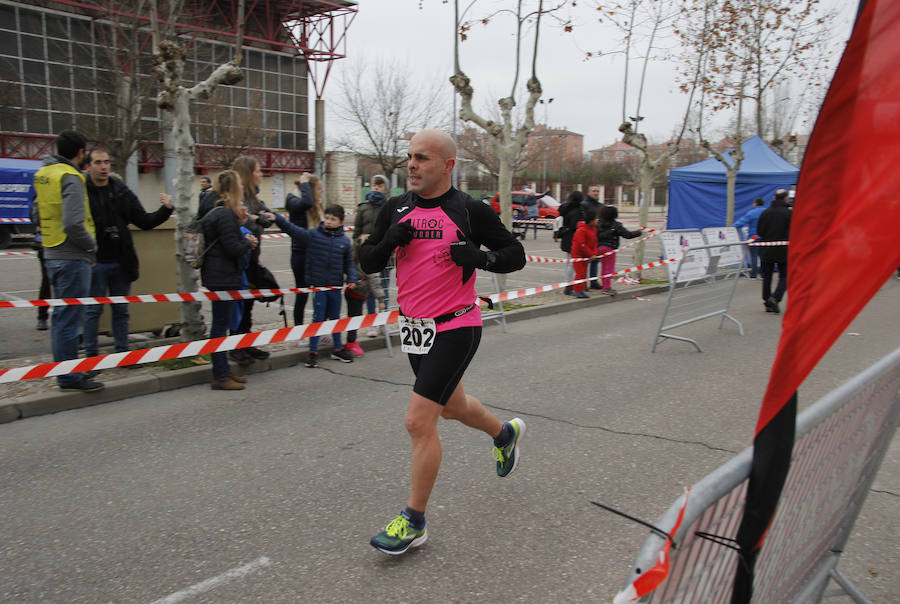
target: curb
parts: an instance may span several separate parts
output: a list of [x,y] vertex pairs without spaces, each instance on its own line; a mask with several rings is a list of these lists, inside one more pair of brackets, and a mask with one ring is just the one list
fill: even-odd
[[[210,366],[198,366],[164,373],[130,377],[106,382],[104,389],[93,393],[56,391],[25,396],[13,402],[0,405],[0,424],[13,422],[21,419],[50,414],[118,401],[137,396],[162,392],[205,383],[210,379]],[[669,285],[653,285],[635,289],[615,297],[595,296],[585,300],[570,299],[506,312],[504,317],[508,323],[530,319],[584,307],[612,303],[622,300],[629,300],[638,295],[650,295],[668,291]],[[264,361],[258,361],[240,371],[250,375],[298,365],[305,359],[306,350],[285,350],[276,352]],[[386,348],[383,336],[373,339],[358,340],[362,348],[367,351]],[[399,340],[395,334],[394,343],[399,349]],[[328,352],[331,348],[322,347],[322,353]]]

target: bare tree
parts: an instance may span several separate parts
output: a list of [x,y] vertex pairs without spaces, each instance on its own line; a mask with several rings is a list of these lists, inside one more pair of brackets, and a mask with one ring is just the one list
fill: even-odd
[[146,49],[151,43],[151,34],[146,31],[142,18],[147,12],[149,0],[105,0],[101,4],[104,14],[109,20],[108,25],[94,27],[98,37],[98,47],[102,48],[97,63],[106,69],[97,71],[97,89],[110,94],[116,108],[110,117],[101,117],[98,126],[97,138],[106,145],[112,158],[123,171],[127,161],[137,150],[142,141],[156,139],[159,131],[155,121],[141,119],[155,94],[155,81],[146,71]]
[[[459,41],[465,40],[471,23],[460,21],[459,0],[454,0],[454,12],[457,34],[454,40],[455,73],[450,80],[461,99],[459,116],[462,120],[473,122],[490,136],[490,141],[499,160],[499,185],[501,204],[501,219],[508,228],[512,223],[512,205],[511,195],[513,166],[526,143],[528,135],[534,127],[534,108],[541,96],[542,88],[537,76],[536,66],[542,17],[564,6],[564,2],[545,10],[543,0],[538,0],[536,10],[527,10],[524,0],[517,0],[515,9],[501,9],[479,20],[484,23],[501,16],[511,16],[515,23],[512,85],[508,96],[501,98],[497,101],[500,114],[499,121],[485,118],[473,109],[474,90],[469,77],[461,69],[460,62]],[[522,47],[529,24],[533,24],[533,39],[531,57],[531,75],[525,84],[527,93],[523,121],[517,124],[514,118],[521,68]],[[469,5],[470,9],[478,0],[474,0]]]
[[[684,88],[689,94],[683,118],[676,134],[662,152],[654,156],[646,136],[638,130],[644,117],[641,113],[641,109],[648,65],[661,51],[661,42],[665,34],[673,24],[678,12],[671,4],[649,0],[629,0],[624,6],[618,5],[616,10],[607,10],[608,17],[623,33],[624,56],[625,62],[624,66],[621,123],[618,129],[623,135],[623,141],[636,149],[638,153],[634,167],[635,179],[638,185],[639,222],[642,227],[648,226],[651,192],[655,178],[659,171],[678,151],[689,120],[692,99],[700,77],[700,69],[694,69],[693,80]],[[633,106],[629,112],[629,74],[633,58],[638,58],[641,69]],[[635,250],[635,264],[644,264],[644,244],[640,243]],[[643,52],[635,57],[637,44],[643,45]]]
[[378,62],[373,65],[364,61],[358,62],[345,73],[340,82],[340,92],[335,101],[335,115],[352,128],[339,142],[338,146],[363,156],[379,164],[385,175],[390,176],[397,169],[405,166],[409,135],[425,128],[439,128],[447,123],[447,112],[441,98],[444,92],[438,83],[417,82],[411,79],[409,66],[399,62]]
[[[158,106],[171,115],[171,131],[164,141],[168,151],[173,151],[178,160],[174,199],[176,224],[175,235],[176,257],[178,261],[179,292],[192,292],[197,290],[198,278],[197,271],[184,262],[181,241],[184,229],[191,221],[191,186],[193,181],[195,144],[191,131],[191,101],[207,99],[219,84],[230,85],[240,82],[243,76],[240,68],[242,55],[244,16],[244,0],[239,0],[236,25],[237,32],[233,58],[215,69],[211,75],[203,81],[188,88],[182,81],[186,56],[184,48],[179,44],[173,30],[162,31],[160,27],[158,0],[150,0],[150,13],[152,24],[154,47],[154,71],[161,85],[157,100]],[[182,314],[182,337],[188,341],[202,338],[204,334],[199,302],[183,302],[181,306]],[[174,16],[181,12],[181,2],[173,1],[168,4],[168,16],[164,22],[167,26],[175,22]]]
[[[726,167],[727,189],[726,225],[733,223],[735,182],[743,159],[741,145],[745,137],[745,101],[751,102],[754,110],[754,131],[761,137],[765,136],[767,101],[781,84],[793,76],[809,81],[822,77],[827,61],[821,61],[831,53],[825,44],[827,28],[834,18],[833,12],[817,13],[818,0],[759,0],[737,3],[726,0],[694,0],[683,10],[686,17],[680,30],[684,44],[696,46],[698,40],[709,40],[703,52],[696,53],[702,73],[698,131],[703,146]],[[723,110],[736,111],[733,138],[734,147],[728,159],[702,136],[702,125],[707,115]],[[700,7],[712,17],[702,21],[690,15]]]

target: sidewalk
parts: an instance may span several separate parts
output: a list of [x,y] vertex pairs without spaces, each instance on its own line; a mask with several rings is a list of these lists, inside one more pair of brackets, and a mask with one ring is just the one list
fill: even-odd
[[[42,378],[13,384],[27,384],[26,393],[16,396],[15,392],[7,393],[0,405],[0,423],[8,423],[21,419],[113,402],[137,396],[176,389],[208,382],[210,378],[210,366],[205,364],[183,369],[171,370],[156,366],[123,367],[106,370],[97,378],[105,384],[105,389],[92,393],[61,391],[57,388],[55,378]],[[584,307],[615,302],[668,291],[668,285],[648,285],[622,287],[618,296],[593,295],[589,300],[578,300],[564,295],[558,290],[518,299],[508,304],[529,306],[505,312],[507,323],[541,317]],[[246,367],[235,367],[242,374],[250,375],[297,365],[305,360],[307,352],[293,341],[267,345],[266,349],[272,353],[268,360],[256,362]],[[361,337],[358,341],[366,352],[387,348],[382,336],[372,339]],[[19,367],[46,361],[32,358],[4,360],[5,367]],[[398,336],[393,336],[394,354],[400,354]],[[322,346],[323,353],[330,352],[330,347]]]

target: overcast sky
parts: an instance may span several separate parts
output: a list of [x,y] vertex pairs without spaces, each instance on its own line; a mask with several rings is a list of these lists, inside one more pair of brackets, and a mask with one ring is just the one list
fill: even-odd
[[[584,151],[612,144],[618,137],[617,128],[621,120],[624,61],[621,55],[585,60],[586,51],[615,49],[620,35],[613,29],[597,22],[594,0],[580,0],[576,8],[567,7],[561,16],[572,17],[575,26],[572,33],[564,33],[561,27],[550,23],[542,30],[537,73],[546,98],[554,98],[551,104],[538,107],[535,118],[538,123],[548,121],[551,127],[565,127],[584,136]],[[327,107],[339,92],[338,80],[349,65],[359,61],[387,60],[404,65],[413,81],[439,80],[446,83],[448,108],[452,103],[452,88],[447,80],[452,73],[452,1],[430,0],[359,0],[358,12],[347,34],[347,58],[335,63],[324,93]],[[479,112],[509,92],[512,83],[513,47],[512,20],[497,18],[486,26],[476,25],[462,46],[461,68],[471,79],[475,94],[474,106]],[[667,139],[684,114],[686,98],[677,88],[674,64],[659,59],[650,63],[641,111],[645,119],[640,126],[652,137],[660,141]],[[823,4],[836,7],[841,11],[833,40],[842,46],[849,34],[856,3],[851,0],[824,0]],[[334,119],[334,112],[326,110],[329,148],[337,133],[347,126]],[[530,75],[530,51],[523,65],[522,84]],[[502,5],[501,0],[484,0],[476,8]],[[633,62],[630,78],[633,83],[637,81],[640,65]],[[635,101],[629,100],[628,107],[633,109]]]

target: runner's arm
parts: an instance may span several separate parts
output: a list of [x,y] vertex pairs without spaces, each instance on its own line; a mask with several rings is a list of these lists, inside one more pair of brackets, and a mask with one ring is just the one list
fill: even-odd
[[473,232],[472,237],[474,241],[488,248],[491,252],[486,270],[497,273],[507,273],[519,270],[524,267],[526,260],[524,248],[518,239],[504,226],[499,217],[488,205],[476,202],[467,203]]

